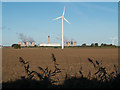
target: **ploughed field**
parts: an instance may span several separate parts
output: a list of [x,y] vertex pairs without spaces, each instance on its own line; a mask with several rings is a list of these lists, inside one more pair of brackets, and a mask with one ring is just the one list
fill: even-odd
[[21,77],[26,75],[24,67],[19,61],[19,57],[22,57],[25,61],[29,61],[30,68],[31,72],[32,70],[34,71],[41,72],[38,67],[40,66],[40,67],[44,68],[49,67],[49,69],[54,70],[54,63],[52,57],[52,53],[55,55],[56,61],[59,65],[58,67],[63,70],[62,71],[61,73],[56,74],[55,78],[54,76],[53,78],[58,80],[62,82],[65,78],[65,75],[68,74],[72,77],[72,76],[76,76],[76,77],[80,75],[79,72],[80,68],[83,70],[81,70],[84,76],[87,76],[90,70],[92,76],[96,72],[93,65],[88,61],[88,58],[92,59],[94,63],[97,59],[97,61],[102,63],[102,66],[106,67],[106,70],[108,73],[113,71],[114,69],[114,65],[118,66],[118,49],[116,48],[65,48],[64,50],[52,48],[25,48],[19,49],[7,48],[3,48],[2,51],[2,81],[5,82],[12,80],[20,79]]

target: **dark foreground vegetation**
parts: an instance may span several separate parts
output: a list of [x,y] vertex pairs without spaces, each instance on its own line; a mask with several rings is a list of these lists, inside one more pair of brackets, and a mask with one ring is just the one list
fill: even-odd
[[[82,71],[82,67],[81,66],[79,71],[80,77],[75,77],[77,76],[71,77],[67,74],[66,74],[64,82],[61,84],[55,84],[59,81],[57,80],[53,80],[52,76],[53,77],[62,72],[62,70],[65,70],[59,68],[59,64],[56,62],[56,58],[55,58],[54,54],[52,54],[52,58],[54,67],[54,70],[49,69],[49,67],[43,68],[39,66],[38,69],[39,67],[40,72],[32,71],[30,69],[29,62],[25,61],[22,57],[19,58],[19,62],[24,66],[26,74],[25,76],[21,76],[21,79],[19,79],[15,81],[3,82],[2,87],[3,89],[16,88],[22,90],[20,89],[27,88],[37,88],[35,89],[44,88],[120,88],[119,83],[120,85],[120,73],[119,75],[117,66],[114,65],[114,71],[110,73],[107,73],[106,68],[102,66],[102,64],[97,61],[94,61],[89,58],[88,59],[88,60],[93,66],[96,71],[92,77],[90,70],[88,73],[88,76],[86,77],[84,76]],[[34,79],[37,77],[39,79]]]

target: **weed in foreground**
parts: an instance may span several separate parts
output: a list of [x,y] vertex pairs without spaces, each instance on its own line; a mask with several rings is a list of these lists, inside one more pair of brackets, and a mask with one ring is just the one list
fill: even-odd
[[[66,74],[65,80],[64,80],[63,84],[57,85],[53,84],[58,81],[53,80],[52,77],[56,75],[56,74],[61,72],[62,69],[58,68],[59,64],[57,64],[56,59],[54,54],[52,54],[52,60],[54,64],[54,69],[53,71],[47,67],[45,69],[39,66],[40,67],[38,67],[40,71],[39,73],[35,71],[31,71],[30,68],[29,62],[27,62],[21,57],[19,58],[20,64],[21,62],[24,66],[26,74],[26,76],[22,76],[21,78],[23,79],[19,80],[14,81],[16,82],[11,82],[3,83],[3,88],[20,88],[18,89],[25,88],[119,88],[120,78],[120,74],[118,72],[117,66],[114,65],[114,71],[110,73],[107,73],[106,68],[102,66],[102,63],[97,61],[96,59],[95,63],[92,59],[88,58],[88,61],[92,64],[96,71],[94,74],[94,76],[91,76],[91,72],[90,70],[87,77],[84,77],[82,69],[82,67],[80,67],[79,74],[80,72],[80,77],[70,77],[70,75]],[[36,76],[36,74],[39,79],[38,81],[33,78]]]
[[35,71],[31,71],[30,68],[29,62],[26,62],[21,56],[19,59],[20,63],[22,63],[24,65],[25,71],[27,75],[26,77],[24,76],[22,76],[22,79],[27,79],[32,80],[34,76],[35,78],[36,74],[39,79],[40,80],[44,81],[49,84],[50,83],[51,84],[56,82],[58,81],[53,80],[52,77],[61,72],[62,69],[58,68],[59,64],[56,63],[56,59],[54,55],[55,54],[52,54],[52,59],[54,64],[54,68],[53,72],[51,69],[48,68],[50,67],[46,67],[45,69],[39,66],[38,69],[39,67],[40,72],[39,73]]

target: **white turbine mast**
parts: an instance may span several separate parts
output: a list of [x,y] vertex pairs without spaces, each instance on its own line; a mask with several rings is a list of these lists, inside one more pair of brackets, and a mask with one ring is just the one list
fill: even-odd
[[[62,18],[62,49],[64,49],[64,44],[63,31],[63,22],[65,19],[66,22],[70,24],[70,22],[68,22],[68,20],[64,17],[65,13],[65,5],[64,8],[62,16],[58,17],[52,20],[56,20]],[[64,19],[64,20],[63,20],[63,19]]]

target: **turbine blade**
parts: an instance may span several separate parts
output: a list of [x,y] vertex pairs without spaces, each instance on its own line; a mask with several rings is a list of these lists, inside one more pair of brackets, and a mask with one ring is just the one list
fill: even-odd
[[72,23],[68,22],[69,21],[64,18],[65,21],[69,23],[70,24]]
[[65,7],[64,5],[63,15],[64,17],[65,11]]
[[52,20],[56,20],[62,18],[61,16],[59,17],[58,17]]

